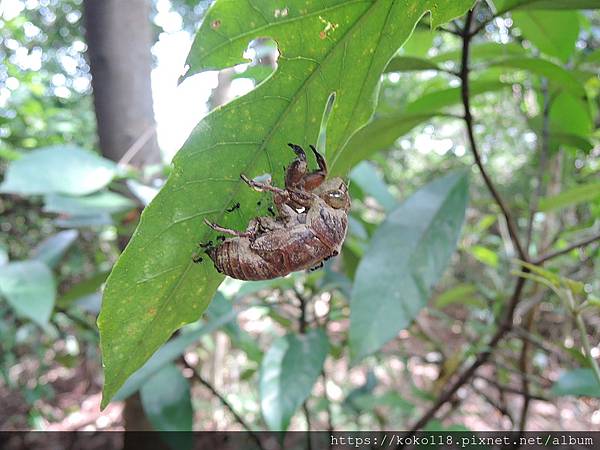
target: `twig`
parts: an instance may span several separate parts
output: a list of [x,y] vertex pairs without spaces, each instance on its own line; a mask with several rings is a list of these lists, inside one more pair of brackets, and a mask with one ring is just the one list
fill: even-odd
[[[520,256],[524,261],[528,261],[527,255],[520,243],[512,217],[484,167],[479,154],[473,128],[473,120],[471,112],[469,94],[469,57],[470,43],[473,36],[470,32],[474,11],[470,10],[467,14],[463,32],[463,45],[461,61],[461,93],[465,114],[464,118],[472,151],[477,165],[489,190],[502,211],[505,218],[511,239]],[[417,431],[423,428],[436,414],[439,409],[449,401],[460,388],[469,381],[481,365],[487,362],[494,349],[513,325],[513,318],[516,307],[520,300],[525,283],[525,278],[518,278],[499,327],[489,341],[484,350],[477,355],[475,361],[440,395],[436,401],[411,428],[409,435],[413,435]]]
[[435,415],[440,408],[451,399],[458,390],[470,380],[480,366],[487,362],[493,350],[504,336],[512,327],[513,314],[517,304],[520,299],[525,282],[525,278],[518,278],[504,318],[500,326],[487,345],[485,350],[479,353],[473,363],[440,395],[436,401],[421,417],[411,428],[410,435],[423,428]]
[[534,265],[540,265],[550,260],[568,253],[575,249],[586,246],[597,241],[600,241],[600,233],[590,237],[574,243],[570,245],[563,249],[553,252],[549,253],[531,261]]
[[156,131],[157,127],[155,124],[148,127],[133,143],[126,151],[118,162],[117,164],[120,166],[126,166],[144,146],[154,134]]
[[547,159],[549,152],[549,116],[551,101],[548,93],[547,78],[542,78],[542,91],[544,103],[543,110],[543,115],[542,132],[539,159],[539,168],[537,178],[537,185],[530,203],[530,214],[528,222],[526,244],[526,248],[529,249],[531,244],[533,232],[533,225],[536,212],[538,208],[539,199],[542,195],[544,180],[543,179],[546,167]]
[[514,420],[509,410],[504,406],[488,395],[483,391],[479,389],[474,386],[471,386],[472,390],[476,393],[489,403],[493,407],[504,416],[505,416],[514,424]]
[[312,450],[311,430],[310,413],[307,404],[306,400],[302,406],[305,418],[307,430],[306,437],[307,435],[307,448],[308,450]]
[[232,406],[214,387],[211,383],[204,379],[200,373],[182,357],[180,359],[183,365],[192,371],[193,378],[208,389],[223,405],[232,415],[239,424],[247,431],[249,435],[256,443],[259,449],[265,450],[259,437],[237,412],[235,410]]
[[472,36],[469,32],[473,16],[473,9],[467,15],[463,37],[463,45],[462,50],[460,75],[461,81],[461,95],[464,108],[464,119],[466,124],[467,132],[472,154],[487,187],[496,202],[500,208],[507,224],[509,234],[520,258],[525,261],[528,260],[527,255],[519,239],[516,225],[505,203],[484,166],[479,152],[474,133],[473,119],[471,111],[470,102],[469,63],[469,57],[470,45]]
[[[523,396],[525,393],[518,389],[510,386],[503,385],[493,380],[481,375],[476,375],[475,378],[480,379],[485,381],[489,384],[496,387],[500,390],[510,393]],[[553,402],[548,398],[542,396],[529,393],[529,399],[534,400],[548,402]]]
[[[522,346],[520,354],[519,365],[521,372],[521,388],[523,392],[523,402],[521,406],[521,412],[519,418],[519,431],[525,431],[530,401],[530,394],[528,374],[529,370],[530,341],[521,337]],[[525,326],[528,332],[530,332],[533,326],[536,307],[534,306],[528,313],[526,317],[526,322]]]
[[[327,430],[329,434],[333,434],[334,428],[332,418],[332,412],[331,407],[330,400],[327,393],[327,378],[325,369],[323,368],[321,373],[323,380],[324,397],[326,401],[327,405]],[[332,444],[329,445],[332,447]]]

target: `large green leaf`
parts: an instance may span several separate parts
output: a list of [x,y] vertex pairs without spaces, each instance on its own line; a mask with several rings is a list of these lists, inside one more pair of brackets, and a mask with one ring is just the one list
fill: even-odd
[[139,391],[144,412],[155,429],[162,431],[192,431],[193,412],[189,382],[183,376],[178,368],[172,364],[167,364],[149,378]]
[[[99,320],[105,377],[103,407],[122,384],[178,328],[199,318],[223,279],[207,260],[202,264],[191,263],[198,243],[215,236],[202,222],[205,217],[232,228],[244,229],[251,217],[267,214],[267,201],[257,208],[258,195],[240,181],[240,172],[252,177],[269,172],[275,184],[282,185],[283,167],[293,157],[285,146],[288,141],[306,145],[317,141],[324,109],[331,94],[335,92],[335,103],[329,119],[326,155],[331,163],[342,145],[356,129],[368,120],[373,111],[376,89],[382,72],[390,59],[411,33],[415,24],[425,12],[432,11],[432,26],[463,14],[474,0],[451,0],[307,1],[293,0],[283,5],[275,1],[217,0],[209,10],[199,30],[189,56],[190,75],[201,71],[232,66],[243,61],[242,54],[252,39],[269,36],[277,42],[280,54],[277,70],[253,91],[212,112],[197,127],[173,161],[173,170],[165,186],[143,213],[137,230],[108,279]],[[229,215],[224,212],[238,201],[242,207]]]
[[564,396],[568,395],[592,397],[600,397],[600,384],[594,374],[593,370],[589,368],[581,368],[563,372],[551,389],[552,394],[558,396]]
[[274,341],[271,347],[264,356],[261,367],[259,384],[260,388],[261,409],[266,423],[271,430],[286,430],[293,415],[310,394],[314,384],[321,372],[328,350],[328,339],[323,329],[314,329],[303,335],[289,334]]
[[36,260],[29,260],[20,262],[13,262],[3,266],[0,272],[0,293],[20,316],[28,318],[43,327],[47,325],[52,312],[55,300],[55,282],[52,273],[44,263]]
[[443,273],[455,248],[464,218],[468,196],[468,179],[466,170],[451,173],[424,186],[390,214],[374,234],[370,246],[359,265],[351,298],[350,349],[352,360],[356,361],[367,355],[376,351],[410,323],[427,302],[432,288]]
[[536,46],[539,50],[548,55],[556,57],[566,63],[575,50],[575,44],[579,34],[579,20],[576,12],[572,11],[519,11],[512,14],[513,21],[521,30],[524,36]]
[[70,195],[87,195],[104,187],[113,179],[117,171],[117,167],[114,163],[86,150],[70,146],[54,146],[31,151],[9,165],[4,182],[0,187],[0,192],[28,195],[58,193]]

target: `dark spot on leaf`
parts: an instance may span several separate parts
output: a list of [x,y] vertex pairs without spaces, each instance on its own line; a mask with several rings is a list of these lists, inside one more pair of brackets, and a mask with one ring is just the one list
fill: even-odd
[[214,20],[211,24],[211,27],[214,29],[218,29],[220,27],[221,23],[221,21],[217,19],[218,20]]
[[239,208],[240,208],[240,203],[238,202],[231,207],[227,209],[226,208],[226,212],[230,213]]

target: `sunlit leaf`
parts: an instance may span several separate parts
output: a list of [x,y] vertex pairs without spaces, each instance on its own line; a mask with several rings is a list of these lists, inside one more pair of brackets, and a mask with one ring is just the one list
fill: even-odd
[[600,198],[600,182],[588,182],[590,183],[581,184],[575,187],[565,190],[559,194],[554,196],[541,198],[539,202],[538,210],[545,212],[561,209],[570,206],[594,200]]
[[[335,174],[344,174],[362,160],[367,159],[377,152],[389,148],[400,137],[406,134],[420,124],[427,121],[433,117],[447,115],[442,111],[461,102],[461,95],[460,88],[448,88],[430,92],[426,94],[405,106],[403,110],[393,114],[377,116],[355,133],[340,152],[341,157],[331,166],[331,172]],[[474,81],[471,85],[471,97],[509,87],[511,85],[497,81]]]
[[478,245],[474,245],[466,250],[475,258],[479,261],[493,268],[497,268],[498,264],[499,258],[497,253],[485,247]]
[[486,305],[484,301],[477,297],[477,288],[475,285],[468,283],[461,283],[443,292],[435,298],[435,304],[437,308],[443,308],[449,305],[458,303],[459,304],[467,304],[481,307]]
[[385,69],[385,72],[406,72],[428,70],[440,70],[439,66],[428,59],[421,58],[408,56],[400,56],[392,59]]
[[[288,142],[306,145],[317,141],[324,109],[331,94],[335,92],[335,103],[329,118],[326,155],[329,163],[333,163],[342,145],[372,114],[380,75],[389,61],[413,30],[415,23],[428,11],[432,12],[431,21],[433,26],[461,15],[473,4],[473,0],[345,1],[290,1],[284,5],[275,1],[217,0],[210,8],[197,34],[188,59],[189,76],[199,72],[233,66],[244,61],[241,55],[253,39],[269,37],[276,41],[280,55],[276,72],[250,93],[216,109],[199,124],[173,161],[173,169],[165,186],[143,213],[138,228],[107,281],[99,322],[105,377],[102,406],[106,404],[131,373],[141,366],[176,329],[199,318],[223,279],[209,262],[193,264],[198,242],[215,238],[215,233],[202,223],[205,217],[232,228],[243,229],[252,217],[267,214],[268,201],[257,207],[257,200],[266,197],[252,191],[239,180],[242,172],[251,177],[270,172],[274,185],[283,185],[283,168],[294,157],[286,146]],[[242,207],[230,215],[224,212],[238,201]]]
[[520,28],[524,36],[536,46],[539,50],[548,55],[556,57],[566,63],[575,50],[575,45],[579,32],[579,20],[576,12],[566,11],[516,11],[511,14],[516,26]]
[[468,177],[466,171],[453,172],[426,185],[393,210],[374,234],[369,247],[358,268],[351,300],[350,347],[352,360],[356,361],[367,355],[376,351],[410,323],[429,300],[431,290],[443,273],[455,248],[463,222],[468,198]]

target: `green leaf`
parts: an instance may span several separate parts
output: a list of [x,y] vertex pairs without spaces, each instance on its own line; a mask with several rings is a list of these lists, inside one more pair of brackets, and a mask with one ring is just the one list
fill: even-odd
[[426,57],[429,49],[432,47],[435,35],[435,33],[431,30],[418,30],[413,32],[409,39],[403,44],[401,51],[402,55],[407,55],[421,57]]
[[[341,157],[329,167],[333,174],[342,175],[359,162],[370,157],[376,152],[390,147],[395,141],[418,125],[436,116],[444,116],[439,110],[458,104],[461,100],[460,88],[448,88],[427,93],[413,102],[408,104],[403,111],[385,116],[378,116],[355,133],[340,152]],[[495,81],[472,81],[471,86],[471,96],[474,96],[508,87],[511,85]]]
[[135,203],[128,198],[116,193],[108,191],[98,192],[88,196],[78,197],[56,194],[52,194],[45,197],[44,202],[44,211],[47,212],[66,214],[73,216],[92,215],[105,213],[112,214],[129,210],[135,207]]
[[474,258],[483,263],[493,268],[497,268],[499,259],[497,253],[485,247],[477,245],[468,248],[467,250]]
[[6,249],[3,245],[0,245],[0,266],[4,266],[5,265],[9,262],[9,258],[8,253]]
[[565,396],[570,395],[588,397],[600,397],[600,386],[591,368],[580,368],[561,373],[559,378],[554,384],[551,389],[551,394],[558,396]]
[[[431,92],[425,94],[418,99],[406,106],[405,112],[413,114],[432,112],[437,111],[446,107],[455,105],[461,102],[461,87],[452,87]],[[470,95],[474,96],[489,92],[497,91],[511,86],[511,84],[505,83],[498,81],[474,81],[470,83]]]
[[596,9],[600,8],[600,5],[597,0],[494,0],[500,11],[506,11],[511,9],[544,10],[565,10],[588,9]]
[[445,291],[435,298],[435,306],[440,309],[452,304],[458,303],[461,304],[473,304],[481,306],[486,304],[476,297],[477,292],[477,288],[475,285],[468,283],[461,283]]
[[101,157],[94,153],[72,146],[54,146],[31,151],[9,165],[4,182],[0,186],[0,192],[24,195],[32,195],[58,193],[70,195],[86,195],[105,187],[116,175],[117,167],[114,163]]
[[588,105],[585,101],[580,98],[573,96],[566,92],[562,92],[553,100],[549,114],[551,127],[554,132],[567,133],[582,136],[586,136],[590,134],[593,126]]
[[65,253],[71,246],[79,236],[78,230],[64,230],[47,238],[31,250],[31,258],[38,260],[46,264],[48,267],[53,268],[57,265]]
[[259,384],[260,388],[261,410],[266,423],[271,430],[287,430],[292,417],[297,410],[311,393],[313,386],[320,374],[328,351],[328,339],[323,329],[314,329],[303,335],[289,334],[274,341],[270,348],[264,356],[261,367]]
[[79,300],[99,292],[101,286],[107,279],[109,272],[103,271],[104,272],[99,272],[88,278],[74,285],[63,295],[56,301],[57,306],[61,308],[68,308],[70,305]]
[[[234,320],[239,312],[232,310],[225,315],[215,317],[203,326],[197,323],[188,325],[182,329],[178,336],[172,339],[163,346],[140,368],[131,376],[128,379],[114,396],[114,400],[123,400],[138,391],[145,382],[150,377],[166,364],[173,361],[178,357],[183,354],[186,349],[198,341],[200,337],[213,332]],[[222,296],[218,292],[215,296]]]
[[512,14],[513,21],[521,30],[524,36],[536,46],[540,51],[551,56],[554,56],[566,63],[574,52],[577,38],[579,34],[579,20],[576,12],[566,11],[519,11]]
[[550,132],[549,135],[550,141],[550,145],[553,146],[562,145],[566,147],[577,149],[584,151],[585,153],[589,153],[593,149],[593,145],[590,140],[584,137],[577,135],[569,133],[557,132]]
[[546,212],[560,209],[580,203],[592,201],[600,197],[600,182],[589,182],[566,190],[555,196],[541,198],[539,203],[538,210],[544,212]]
[[363,161],[353,169],[350,175],[351,182],[356,183],[363,191],[363,192],[372,197],[386,210],[391,210],[396,204],[396,200],[379,174],[371,163]]
[[144,412],[155,429],[161,431],[192,431],[193,415],[190,387],[188,380],[184,378],[179,369],[173,364],[167,364],[150,377],[142,387],[140,391],[140,396]]
[[[234,229],[244,229],[252,217],[267,215],[268,201],[257,207],[261,194],[252,191],[239,180],[242,172],[251,177],[270,172],[275,185],[283,185],[282,166],[288,165],[293,156],[285,144],[292,142],[305,145],[316,142],[324,110],[330,95],[335,92],[335,102],[328,122],[326,155],[330,164],[350,135],[373,114],[377,88],[382,71],[424,13],[432,11],[432,26],[462,15],[474,0],[410,0],[406,2],[387,0],[373,2],[330,0],[326,2],[292,0],[284,6],[275,1],[217,0],[210,8],[197,34],[188,59],[191,75],[201,71],[219,69],[243,62],[242,54],[252,39],[269,37],[277,42],[280,55],[275,73],[249,93],[213,111],[201,121],[173,161],[173,169],[167,183],[143,213],[138,228],[108,279],[99,321],[105,378],[102,406],[106,404],[131,373],[141,366],[176,329],[200,317],[223,278],[207,260],[202,264],[191,263],[199,242],[215,238],[215,233],[203,224],[204,217]],[[230,215],[224,212],[238,201],[242,207]]]
[[515,58],[509,58],[496,61],[490,64],[491,67],[506,67],[525,70],[543,77],[545,77],[553,83],[577,97],[584,98],[586,94],[585,89],[575,76],[569,71],[564,69],[560,66],[544,59],[538,58],[517,57]]
[[392,59],[386,67],[385,70],[386,73],[393,72],[405,72],[429,70],[440,70],[440,67],[436,64],[427,59],[415,57],[407,56],[400,56]]
[[[525,50],[520,44],[512,43],[503,44],[492,42],[486,42],[472,45],[469,56],[472,62],[490,62],[499,59],[522,56],[526,54]],[[431,58],[430,61],[437,63],[452,61],[457,63],[460,61],[462,50],[450,50],[452,51],[443,52]]]
[[355,133],[342,151],[344,156],[340,158],[330,168],[331,173],[337,175],[344,174],[361,161],[369,158],[378,151],[388,148],[393,145],[398,138],[410,132],[413,128],[435,116],[437,113],[413,114],[408,114],[404,112],[400,112],[395,114],[377,117]]
[[464,218],[468,196],[468,178],[466,170],[449,174],[430,183],[419,190],[392,212],[374,234],[369,248],[359,265],[351,298],[350,349],[352,360],[356,361],[367,355],[376,351],[410,323],[427,302],[432,288],[443,273],[456,246]]
[[18,315],[25,317],[44,327],[48,324],[55,302],[55,282],[52,273],[43,262],[33,260],[18,262],[13,262],[3,266],[0,272],[0,293],[9,303]]
[[54,220],[54,224],[58,227],[67,228],[78,228],[95,227],[95,228],[113,224],[112,217],[107,213],[100,213],[102,214],[86,215],[77,215],[66,217],[58,217]]

